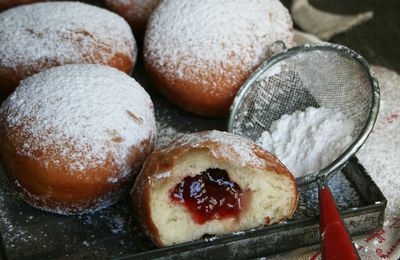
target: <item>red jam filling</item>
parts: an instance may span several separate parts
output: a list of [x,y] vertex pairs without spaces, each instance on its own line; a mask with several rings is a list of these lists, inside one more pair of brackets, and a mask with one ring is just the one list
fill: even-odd
[[243,193],[240,187],[235,182],[231,181],[226,171],[221,169],[208,169],[200,174],[192,177],[190,176],[186,177],[172,189],[170,196],[171,200],[182,204],[188,209],[191,214],[192,218],[196,223],[201,224],[214,219],[232,218],[237,218],[239,215],[242,207],[241,200]]

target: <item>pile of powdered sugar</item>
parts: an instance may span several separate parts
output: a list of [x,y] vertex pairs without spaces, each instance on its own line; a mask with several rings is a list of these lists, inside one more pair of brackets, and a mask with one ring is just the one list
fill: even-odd
[[297,178],[319,170],[326,166],[337,158],[352,143],[353,139],[351,135],[355,126],[354,122],[338,110],[323,107],[319,108],[310,107],[303,111],[297,111],[290,115],[284,115],[279,119],[272,123],[271,128],[263,133],[257,141],[264,149],[276,155],[288,168],[293,174]]
[[[151,17],[147,29],[145,43],[145,59],[155,65],[160,72],[172,78],[177,78],[203,84],[206,77],[202,77],[198,75],[213,73],[213,77],[222,75],[228,79],[234,80],[237,76],[237,67],[247,73],[251,71],[263,61],[269,54],[269,46],[278,40],[284,41],[287,46],[292,46],[294,37],[291,18],[286,8],[278,0],[249,0],[245,1],[239,0],[205,0],[199,1],[177,0],[175,1],[161,1]],[[210,86],[215,82],[209,82]]]
[[[143,142],[153,141],[156,130],[153,105],[149,96],[143,88],[132,78],[122,72],[110,67],[99,65],[76,64],[52,68],[39,73],[24,80],[16,90],[2,105],[0,112],[1,117],[6,120],[9,129],[20,129],[16,131],[10,131],[8,138],[15,140],[24,140],[24,146],[16,152],[20,155],[38,159],[35,151],[40,151],[44,154],[56,153],[61,160],[68,158],[70,169],[80,171],[97,167],[103,165],[112,155],[113,163],[121,172],[121,176],[125,176],[131,172],[132,165],[126,160],[134,148],[141,151]],[[54,156],[40,158],[46,166],[52,158],[51,164],[63,163],[54,160]]]
[[129,57],[135,56],[136,46],[130,27],[123,18],[107,10],[83,3],[63,2],[54,3],[41,3],[22,6],[8,10],[0,14],[0,65],[7,68],[14,68],[18,66],[34,66],[41,62],[55,62],[55,64],[80,63],[84,60],[89,61],[106,62],[119,52]]

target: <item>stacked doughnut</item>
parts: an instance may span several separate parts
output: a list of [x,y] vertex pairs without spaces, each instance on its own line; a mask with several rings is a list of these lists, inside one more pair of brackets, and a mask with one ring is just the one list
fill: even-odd
[[126,19],[131,26],[136,36],[140,39],[142,39],[145,33],[148,20],[150,16],[158,4],[160,0],[105,0],[106,5],[112,10],[120,15]]
[[10,9],[0,14],[0,98],[5,98],[16,88],[22,79],[48,68],[65,64],[90,63],[109,65],[127,73],[132,73],[137,53],[136,44],[129,26],[120,16],[101,8],[85,4],[73,2],[55,2],[53,3],[40,3],[22,6]]
[[156,129],[152,102],[145,91],[135,80],[124,73],[113,68],[101,65],[81,64],[73,64],[48,69],[25,79],[8,99],[2,105],[0,111],[0,146],[2,150],[0,161],[26,201],[34,206],[45,210],[62,214],[84,213],[100,209],[115,203],[129,189],[135,175],[140,168],[143,161],[153,148]]
[[[153,152],[156,129],[153,104],[145,90],[130,75],[136,62],[137,50],[135,39],[127,22],[118,15],[100,8],[76,2],[53,2],[31,4],[13,8],[0,13],[0,98],[6,98],[0,108],[0,162],[26,202],[43,210],[66,215],[96,211],[115,203],[132,187],[131,194],[134,209],[141,225],[159,246],[165,246],[197,239],[206,234],[223,234],[264,224],[276,223],[291,217],[296,209],[298,194],[293,176],[279,160],[249,140],[223,132],[214,131],[195,133],[178,138],[168,146]],[[187,111],[206,116],[225,116],[238,89],[259,64],[271,55],[270,47],[277,41],[282,41],[289,47],[293,45],[292,23],[288,12],[278,0],[172,0],[168,1],[148,0],[106,0],[108,7],[126,18],[136,34],[142,37],[150,14],[154,11],[148,23],[144,44],[145,67],[156,88],[173,102]],[[15,5],[34,2],[30,0],[7,1],[0,3],[0,10]]]
[[70,2],[52,2],[20,6],[0,13],[0,94],[5,97],[14,92],[1,106],[0,115],[0,145],[2,149],[0,160],[25,200],[34,206],[45,210],[62,214],[82,213],[101,209],[116,202],[129,188],[145,157],[153,150],[155,134],[155,123],[153,105],[148,95],[140,85],[126,74],[132,72],[137,54],[136,43],[129,26],[120,16],[106,10],[86,4]]
[[297,187],[293,176],[281,162],[274,156],[247,139],[227,133],[216,131],[209,131],[196,133],[184,136],[174,141],[167,147],[153,152],[146,161],[137,179],[131,193],[134,208],[140,222],[144,229],[153,239],[156,243],[163,246],[190,241],[201,237],[206,234],[223,234],[246,229],[264,224],[276,223],[291,217],[296,209],[298,197]]
[[270,46],[277,41],[282,41],[290,48],[294,43],[294,36],[291,18],[287,10],[278,0],[204,0],[200,1],[192,0],[172,0],[161,2],[150,18],[147,28],[144,45],[144,51],[145,63],[148,73],[154,84],[167,98],[185,110],[201,115],[212,116],[225,116],[238,89],[255,69],[267,58],[271,55]]

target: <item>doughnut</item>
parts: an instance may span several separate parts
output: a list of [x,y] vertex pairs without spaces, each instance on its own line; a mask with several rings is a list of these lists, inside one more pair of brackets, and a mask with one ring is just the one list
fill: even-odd
[[5,171],[25,201],[35,207],[51,212],[68,215],[96,211],[117,202],[123,194],[129,193],[133,180],[146,157],[153,149],[156,130],[152,101],[147,93],[135,80],[119,70],[108,66],[95,64],[70,64],[44,70],[23,80],[13,93],[3,103],[0,109],[0,161]]
[[185,135],[171,142],[168,146],[154,151],[146,160],[135,182],[131,194],[134,211],[143,230],[160,246],[166,246],[189,241],[200,238],[205,234],[216,235],[247,229],[261,225],[279,222],[291,217],[297,207],[298,197],[297,187],[293,176],[288,170],[277,158],[249,140],[225,132],[213,131],[208,131]]
[[129,26],[123,18],[107,10],[77,2],[49,2],[20,6],[0,13],[0,98],[5,98],[16,88],[21,80],[42,70],[59,65],[81,63],[91,63],[109,65],[127,73],[131,73],[136,59],[137,51],[135,40]]
[[106,5],[113,11],[117,13],[126,19],[132,28],[135,34],[139,39],[143,39],[146,30],[146,26],[149,18],[153,11],[159,3],[159,0],[105,0]]
[[294,45],[294,35],[291,18],[286,8],[277,0],[204,0],[200,1],[190,0],[173,0],[161,2],[155,10],[149,20],[144,41],[144,57],[146,69],[155,87],[171,101],[182,108],[193,113],[206,116],[226,116],[236,92],[253,71],[267,58],[271,55],[271,45],[277,41],[283,41],[288,48]]
[[0,12],[2,11],[16,6],[28,4],[39,2],[44,2],[49,0],[1,0],[0,3]]

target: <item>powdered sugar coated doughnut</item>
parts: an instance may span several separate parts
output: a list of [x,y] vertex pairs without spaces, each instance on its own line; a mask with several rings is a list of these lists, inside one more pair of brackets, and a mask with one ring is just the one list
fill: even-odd
[[21,5],[34,3],[37,2],[44,2],[47,0],[1,0],[0,3],[0,12],[7,9],[17,6]]
[[99,65],[82,64],[80,65],[67,65],[46,70],[23,80],[18,88],[2,105],[0,112],[0,146],[2,150],[0,157],[8,175],[14,180],[25,200],[35,206],[50,211],[64,214],[81,213],[105,207],[117,201],[128,187],[145,158],[153,148],[156,130],[153,105],[149,96],[137,82],[124,73],[110,67]]
[[234,96],[238,89],[255,68],[270,55],[270,45],[279,40],[283,41],[289,47],[294,44],[294,36],[291,17],[283,5],[277,0],[206,0],[202,1],[188,0],[161,1],[149,21],[145,38],[144,53],[146,67],[156,87],[171,100],[186,110],[199,114],[213,116],[226,115]]
[[[186,242],[199,238],[206,234],[212,235],[228,233],[247,229],[261,225],[275,223],[290,218],[296,210],[298,199],[297,186],[293,177],[286,167],[274,156],[249,140],[229,133],[216,131],[205,131],[181,136],[173,141],[166,147],[155,150],[146,160],[131,192],[133,206],[138,219],[145,232],[159,245],[163,246]],[[212,179],[211,184],[207,179]]]
[[0,14],[0,96],[6,96],[11,93],[21,80],[44,69],[60,65],[74,63],[97,63],[112,66],[127,73],[132,71],[136,57],[136,44],[129,26],[122,17],[101,8],[77,2],[55,2],[53,3],[40,3],[16,7],[1,13]]
[[158,4],[160,0],[105,0],[106,5],[112,10],[125,18],[131,26],[136,36],[141,40],[145,32],[147,23],[150,16]]

